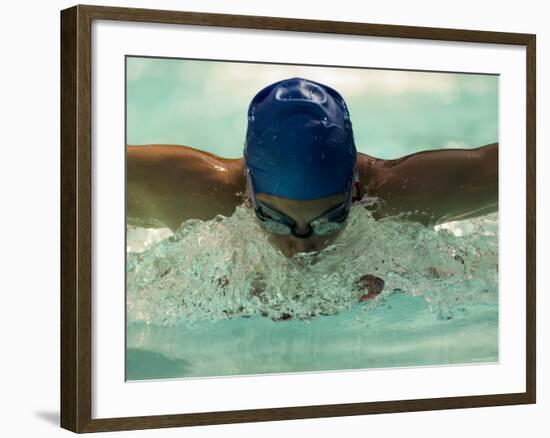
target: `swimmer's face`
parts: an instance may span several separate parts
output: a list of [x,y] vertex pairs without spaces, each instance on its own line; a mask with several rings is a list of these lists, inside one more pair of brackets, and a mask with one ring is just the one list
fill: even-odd
[[[288,216],[296,221],[296,232],[299,234],[306,234],[308,230],[308,224],[329,209],[338,205],[346,201],[348,193],[344,192],[339,194],[323,198],[312,200],[297,200],[280,197],[263,193],[256,193],[256,199],[265,203]],[[336,240],[343,229],[329,235],[316,235],[314,232],[309,238],[299,238],[292,235],[281,235],[264,232],[268,233],[271,244],[281,250],[285,256],[290,257],[300,252],[304,252],[319,251],[326,247]]]

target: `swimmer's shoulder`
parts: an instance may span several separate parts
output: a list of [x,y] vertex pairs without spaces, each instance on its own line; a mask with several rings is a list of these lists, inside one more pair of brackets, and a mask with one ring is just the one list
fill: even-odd
[[387,167],[388,160],[378,158],[359,152],[357,154],[357,168],[361,190],[362,193],[368,192],[371,193],[375,190],[379,183],[384,177],[385,173],[387,173]]
[[128,145],[126,165],[127,197],[127,215],[129,222],[137,225],[154,221],[161,222],[175,231],[184,220],[192,218],[208,220],[219,214],[230,216],[243,201],[242,193],[245,189],[242,165],[239,159],[227,159],[206,151],[187,146],[160,144],[150,144],[137,146]]
[[197,175],[198,173],[215,177],[220,180],[240,187],[244,184],[243,167],[243,158],[226,158],[210,152],[186,145],[166,144],[148,144],[144,145],[127,145],[127,154],[128,164],[139,167],[142,165],[157,172],[161,170],[168,173],[174,173],[188,175],[192,174]]

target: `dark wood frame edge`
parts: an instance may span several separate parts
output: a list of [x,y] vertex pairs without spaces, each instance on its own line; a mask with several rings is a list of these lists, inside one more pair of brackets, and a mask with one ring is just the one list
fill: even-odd
[[[451,29],[268,17],[78,5],[61,11],[61,238],[61,337],[60,342],[61,364],[60,374],[61,386],[61,427],[77,433],[266,421],[480,407],[536,403],[536,119],[536,36],[532,34],[493,32],[461,29]],[[527,87],[526,91],[527,131],[527,241],[526,392],[520,393],[329,405],[134,417],[92,419],[91,310],[91,23],[94,19],[133,21],[328,33],[337,33],[374,36],[522,45],[526,47]]]

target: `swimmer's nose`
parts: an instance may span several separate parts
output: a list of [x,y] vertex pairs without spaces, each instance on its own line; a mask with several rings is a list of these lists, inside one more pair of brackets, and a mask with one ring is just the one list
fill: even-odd
[[299,252],[308,252],[315,251],[316,249],[315,245],[308,239],[300,239],[296,238],[295,249]]
[[299,223],[298,225],[297,223],[295,230],[296,234],[303,236],[308,236],[310,233],[309,225],[307,224],[303,224]]

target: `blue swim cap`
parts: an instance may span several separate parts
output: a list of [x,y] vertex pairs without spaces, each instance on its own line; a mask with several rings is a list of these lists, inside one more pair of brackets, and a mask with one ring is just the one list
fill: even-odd
[[356,161],[356,151],[349,112],[342,96],[332,88],[317,82],[296,77],[273,83],[259,91],[251,101],[248,112],[248,125],[244,150],[244,162],[250,173],[255,192],[269,194],[299,200],[315,199],[333,195],[351,190],[353,172]]

